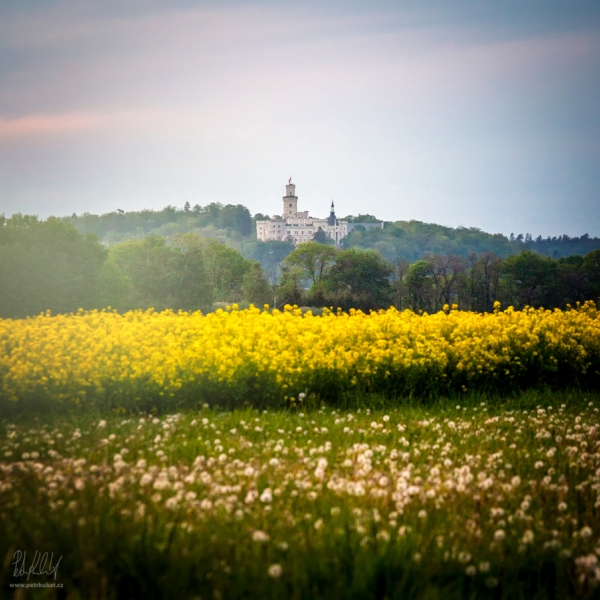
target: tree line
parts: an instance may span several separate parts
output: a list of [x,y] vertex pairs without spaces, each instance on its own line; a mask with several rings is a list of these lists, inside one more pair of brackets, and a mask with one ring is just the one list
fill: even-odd
[[[413,262],[431,254],[453,254],[466,259],[473,253],[481,254],[491,252],[504,258],[528,250],[557,259],[575,254],[584,255],[600,247],[600,238],[583,235],[575,238],[565,235],[544,238],[527,233],[515,235],[491,234],[474,227],[448,227],[413,220],[409,221],[385,222],[383,229],[366,229],[358,225],[342,242],[342,248],[373,249],[392,262],[400,258]],[[124,211],[119,210],[101,215],[85,214],[61,218],[67,222],[73,224],[81,234],[94,233],[105,243],[112,244],[131,239],[141,239],[151,234],[163,237],[186,233],[196,233],[204,237],[211,237],[238,249],[247,258],[260,261],[267,271],[270,256],[263,262],[260,257],[264,257],[263,242],[257,241],[255,223],[257,219],[266,219],[270,216],[258,213],[253,216],[245,206],[213,202],[204,206],[185,204],[183,208],[168,206],[161,210]],[[373,214],[346,215],[343,219],[356,224],[379,221]],[[287,242],[287,253],[291,252],[294,246]]]
[[248,209],[241,205],[222,204],[215,201],[203,207],[196,203],[193,207],[187,201],[182,210],[170,205],[161,210],[124,211],[120,209],[101,215],[86,213],[79,215],[75,214],[61,219],[72,224],[82,234],[93,233],[107,243],[115,243],[133,238],[142,238],[152,234],[161,237],[181,233],[188,233],[207,228],[222,231],[225,235],[229,234],[241,237],[249,237],[254,233],[253,219]]
[[330,306],[368,310],[390,307],[432,312],[452,303],[465,310],[491,311],[495,301],[518,308],[525,306],[563,307],[600,296],[600,250],[554,259],[526,250],[505,258],[491,252],[471,253],[465,257],[450,253],[428,254],[414,261],[396,257],[390,260],[376,250],[353,247],[338,249],[328,244],[309,242],[294,248],[286,241],[255,244],[252,259],[220,241],[193,233],[176,233],[167,238],[152,235],[108,246],[101,243],[94,233],[80,234],[71,223],[53,217],[41,222],[36,217],[17,214],[9,218],[0,215],[0,318],[20,318],[48,311],[63,313],[84,309],[112,307],[122,311],[133,309],[213,310],[215,303],[249,303],[281,306],[286,303],[316,307]]
[[384,229],[368,229],[357,227],[342,241],[342,247],[347,248],[353,247],[376,250],[388,260],[405,259],[413,262],[431,254],[441,254],[456,255],[466,259],[474,253],[481,254],[490,252],[497,256],[505,258],[523,251],[530,251],[556,259],[576,254],[583,256],[596,249],[600,249],[600,238],[592,237],[587,234],[577,237],[571,237],[567,235],[543,238],[539,235],[536,239],[530,234],[508,235],[486,233],[475,227],[462,227],[454,228],[416,221],[399,221],[392,223],[386,223]]
[[35,217],[17,214],[9,218],[0,215],[0,318],[24,318],[49,310],[54,313],[67,313],[79,310],[111,307],[122,311],[133,309],[211,310],[216,302],[244,302],[262,304],[270,301],[272,291],[259,263],[245,258],[238,251],[215,240],[188,233],[173,236],[169,239],[151,236],[105,247],[93,233],[80,234],[71,224],[55,218],[40,221]]
[[431,254],[412,263],[403,259],[389,261],[376,251],[353,248],[338,250],[330,246],[309,242],[300,245],[285,258],[282,264],[283,273],[278,289],[280,301],[318,307],[328,306],[374,310],[392,305],[401,310],[408,308],[417,311],[434,312],[454,303],[460,309],[484,312],[493,310],[494,302],[499,301],[503,306],[561,308],[588,300],[598,300],[600,293],[600,250],[594,250],[584,257],[576,255],[555,260],[526,250],[504,259],[489,252],[480,254],[472,253],[465,258],[450,254]]

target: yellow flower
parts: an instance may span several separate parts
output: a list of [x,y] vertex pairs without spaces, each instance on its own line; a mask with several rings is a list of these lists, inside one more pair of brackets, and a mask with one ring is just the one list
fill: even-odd
[[23,320],[0,320],[0,402],[42,402],[93,403],[99,406],[141,408],[167,402],[209,402],[282,401],[297,397],[300,392],[326,399],[353,389],[395,395],[461,390],[496,389],[502,385],[534,385],[556,381],[597,381],[600,374],[600,314],[592,302],[568,311],[535,309],[516,311],[511,307],[502,312],[496,304],[491,315],[452,310],[430,315],[392,309],[367,314],[353,309],[349,313],[324,309],[322,317],[286,304],[283,311],[232,306],[209,314],[166,311],[133,311],[120,315],[113,311],[82,311],[68,315],[45,315]]

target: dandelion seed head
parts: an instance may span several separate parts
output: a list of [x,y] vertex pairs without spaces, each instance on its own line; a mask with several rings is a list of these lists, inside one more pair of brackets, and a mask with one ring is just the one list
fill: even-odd
[[272,578],[277,578],[281,577],[283,571],[281,565],[279,564],[273,564],[269,566],[268,571],[268,575]]

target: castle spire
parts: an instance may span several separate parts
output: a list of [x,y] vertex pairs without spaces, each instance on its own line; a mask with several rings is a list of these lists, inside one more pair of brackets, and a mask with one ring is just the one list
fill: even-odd
[[333,203],[333,197],[332,200],[329,218],[328,217],[327,222],[329,226],[333,226],[337,225],[337,220],[335,215],[334,202]]

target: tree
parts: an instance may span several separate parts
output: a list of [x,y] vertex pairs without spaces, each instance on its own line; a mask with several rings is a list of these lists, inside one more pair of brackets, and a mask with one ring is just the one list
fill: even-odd
[[390,306],[392,297],[389,280],[392,270],[391,265],[376,252],[372,250],[362,250],[351,248],[337,253],[335,261],[323,281],[332,301],[344,309],[357,308],[367,311]]
[[[478,229],[462,227],[454,228],[416,221],[398,221],[393,223],[386,223],[385,229],[375,228],[365,229],[357,227],[340,242],[344,248],[355,247],[376,249],[385,248],[384,257],[392,261],[400,257],[413,261],[421,259],[428,253],[457,255],[465,258],[473,252],[480,254],[491,252],[501,258],[524,250],[531,250],[543,255],[558,258],[577,254],[581,256],[600,248],[600,238],[585,234],[579,237],[572,237],[565,235],[543,239],[539,235],[535,238],[529,233],[517,236],[512,233],[510,238],[500,234],[489,234]],[[126,212],[121,210],[101,215],[87,214],[62,218],[74,225],[80,233],[93,232],[104,241],[120,241],[153,233],[160,236],[178,232],[182,233],[203,228],[212,228],[211,236],[215,235],[214,229],[222,230],[219,235],[235,238],[255,237],[254,221],[268,219],[268,215],[258,213],[252,218],[244,206],[213,202],[203,207],[196,203],[190,210],[188,203],[180,210],[171,205],[160,211],[147,210]],[[355,223],[366,223],[378,221],[374,215],[360,214],[356,217],[351,215],[343,219]],[[324,231],[317,231],[317,236],[312,240],[320,243],[334,243]]]
[[246,254],[250,258],[259,262],[263,269],[269,283],[273,290],[280,279],[281,273],[281,265],[284,259],[293,251],[294,247],[292,243],[288,241],[270,240],[266,242],[258,241],[252,243],[251,248]]
[[410,266],[406,275],[405,280],[408,291],[410,297],[413,310],[431,310],[431,278],[430,274],[432,269],[431,263],[426,260],[418,260]]
[[434,310],[440,310],[444,304],[452,305],[452,298],[459,276],[464,272],[466,267],[463,259],[457,256],[444,254],[442,255],[428,255],[427,259],[431,266],[430,271],[434,288],[436,292],[434,299]]
[[212,287],[216,301],[239,302],[244,298],[244,277],[251,268],[253,263],[243,257],[239,251],[213,239],[200,237],[194,234],[179,234],[172,237],[172,246],[185,253],[193,249],[197,249],[203,259],[208,280]]
[[312,241],[300,244],[286,257],[284,262],[286,266],[295,266],[301,268],[304,275],[304,278],[310,280],[313,285],[318,284],[321,282],[329,269],[334,263],[336,255],[336,249],[330,245],[320,244]]
[[249,236],[253,230],[253,223],[252,218],[248,209],[242,205],[231,205],[229,204],[221,208],[216,224],[222,228],[230,228],[245,236]]
[[597,300],[599,299],[600,295],[600,250],[595,250],[585,255],[582,267],[585,272],[586,272],[589,283],[590,294]]
[[550,297],[556,282],[556,262],[548,257],[544,258],[532,251],[524,251],[517,255],[510,256],[504,263],[504,272],[509,276],[516,287],[516,303],[521,307],[526,305],[536,307],[552,304]]
[[464,293],[466,297],[465,308],[476,311],[483,312],[492,312],[494,301],[498,300],[500,296],[500,278],[503,267],[503,260],[489,251],[480,255],[473,253],[467,258],[466,264],[467,272],[462,281]]
[[394,261],[391,279],[391,286],[393,297],[393,303],[395,307],[401,310],[411,304],[407,295],[408,291],[406,281],[406,277],[411,264],[406,259],[398,258]]
[[301,285],[304,276],[304,272],[300,267],[294,266],[283,266],[282,271],[282,276],[277,287],[277,299],[274,305],[281,306],[285,304],[300,305],[304,304],[305,295]]
[[378,222],[381,220],[373,215],[369,214],[360,214],[356,217],[350,215],[343,218],[342,220],[355,223],[367,223]]
[[175,257],[172,250],[167,247],[164,239],[152,235],[140,241],[134,240],[115,245],[110,250],[109,258],[131,282],[129,293],[125,306],[127,309],[150,308],[161,310],[168,308],[176,308],[172,283],[174,268],[173,262]]
[[21,318],[35,315],[47,310],[57,313],[73,312],[80,308],[91,309],[99,305],[99,277],[106,255],[106,250],[93,234],[82,235],[69,223],[53,218],[40,222],[37,217],[17,214],[9,218],[0,215],[0,318]]
[[329,236],[325,232],[320,226],[314,234],[312,240],[315,243],[322,245],[335,245],[334,240]]
[[128,299],[131,292],[131,280],[123,271],[115,261],[108,259],[103,265],[99,275],[99,307],[105,308],[108,307],[122,311],[128,309]]
[[173,255],[173,267],[174,271],[171,277],[172,292],[174,309],[191,310],[209,310],[214,300],[214,287],[210,285],[210,281],[208,276],[205,256],[200,248],[191,248],[186,252],[182,252],[172,249]]
[[191,247],[184,251],[180,248],[167,246],[164,238],[150,236],[140,241],[131,241],[116,245],[110,250],[110,260],[116,264],[131,283],[126,305],[128,309],[145,308],[183,310],[206,310],[210,308],[214,299],[214,289],[208,276],[205,256],[199,248]]
[[272,290],[265,276],[259,263],[253,262],[243,277],[242,289],[243,287],[243,299],[260,307],[265,304],[272,304]]
[[591,295],[589,275],[584,268],[584,257],[577,255],[559,258],[556,271],[556,284],[552,300],[552,305],[564,308],[566,304],[574,305],[578,302],[582,303]]

